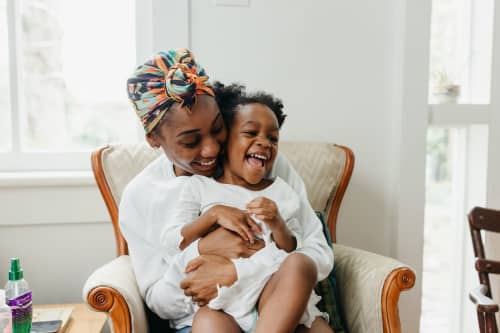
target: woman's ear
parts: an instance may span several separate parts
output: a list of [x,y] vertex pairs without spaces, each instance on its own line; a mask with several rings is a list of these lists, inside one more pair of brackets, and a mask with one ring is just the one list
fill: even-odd
[[145,136],[146,139],[149,145],[153,148],[159,148],[161,147],[160,143],[158,139],[158,136],[154,133],[147,133]]

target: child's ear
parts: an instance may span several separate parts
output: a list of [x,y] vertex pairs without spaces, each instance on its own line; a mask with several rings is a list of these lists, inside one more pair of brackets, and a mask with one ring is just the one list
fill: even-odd
[[154,133],[147,133],[145,136],[146,139],[149,145],[153,148],[159,148],[161,147],[160,143],[158,139],[158,136]]

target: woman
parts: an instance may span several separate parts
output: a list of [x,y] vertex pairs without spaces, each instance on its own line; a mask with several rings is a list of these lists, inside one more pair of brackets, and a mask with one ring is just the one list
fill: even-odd
[[[263,247],[262,242],[246,243],[240,238],[220,228],[198,241],[192,243],[177,257],[169,257],[161,247],[160,236],[162,228],[172,215],[184,178],[176,176],[197,174],[211,177],[216,169],[227,134],[213,91],[207,84],[208,78],[189,50],[181,49],[158,54],[151,60],[140,66],[128,81],[128,94],[145,129],[147,142],[153,147],[162,149],[165,153],[149,165],[129,183],[124,192],[120,205],[120,227],[128,243],[131,258],[141,294],[150,309],[164,319],[170,319],[171,326],[181,332],[196,332],[207,332],[205,327],[210,326],[214,332],[240,332],[239,327],[233,319],[222,312],[210,313],[210,309],[203,307],[194,315],[190,302],[205,304],[217,295],[217,286],[230,286],[236,282],[245,280],[245,272],[238,271],[232,261],[226,258],[248,257]],[[291,332],[296,328],[315,283],[327,276],[333,266],[333,254],[323,237],[321,226],[309,205],[304,215],[308,217],[307,221],[301,221],[307,230],[302,248],[288,257],[264,288],[258,303],[259,318],[255,332]],[[280,176],[302,197],[307,198],[303,182],[283,156],[278,154],[271,176]],[[249,229],[245,222],[248,217],[245,212],[234,208],[226,207],[217,211],[217,220],[228,219],[240,222],[243,227]],[[326,322],[318,317],[310,330],[298,326],[297,332],[331,332]],[[290,292],[296,284],[308,286],[307,291],[298,296],[299,302],[286,302]],[[196,269],[186,276],[181,263],[191,260],[189,266]],[[281,309],[280,313],[271,313],[270,309],[275,308],[278,303]]]

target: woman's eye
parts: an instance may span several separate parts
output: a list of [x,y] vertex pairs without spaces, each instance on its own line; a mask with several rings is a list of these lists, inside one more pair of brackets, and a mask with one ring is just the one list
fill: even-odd
[[220,126],[212,130],[212,134],[217,134],[221,132],[223,128],[223,126]]
[[195,141],[191,142],[181,142],[181,145],[187,148],[193,148],[197,146],[199,142],[200,141]]

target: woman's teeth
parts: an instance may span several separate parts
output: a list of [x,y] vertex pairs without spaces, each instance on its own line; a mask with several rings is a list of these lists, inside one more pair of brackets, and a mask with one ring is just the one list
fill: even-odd
[[209,166],[215,164],[216,160],[217,159],[213,159],[213,160],[206,162],[200,162],[202,161],[198,162],[203,166]]

